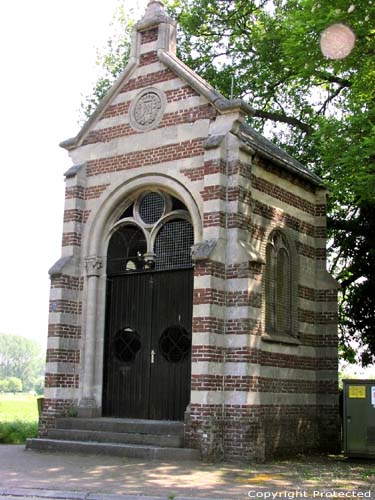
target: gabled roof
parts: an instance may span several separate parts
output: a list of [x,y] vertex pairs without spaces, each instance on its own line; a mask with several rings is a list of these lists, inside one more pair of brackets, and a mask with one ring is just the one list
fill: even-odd
[[[220,114],[224,114],[239,111],[245,114],[251,113],[251,107],[240,99],[230,100],[226,98],[181,61],[173,54],[163,49],[158,49],[158,59],[175,74],[193,88],[199,94],[205,97],[216,109]],[[95,124],[105,112],[108,107],[121,89],[131,77],[139,63],[139,57],[131,57],[125,69],[116,81],[90,117],[76,136],[60,143],[60,147],[70,150],[80,146],[86,136]]]
[[267,139],[249,125],[246,123],[242,123],[237,134],[240,139],[245,143],[249,145],[261,156],[281,165],[292,173],[297,174],[315,185],[323,187],[323,180],[312,172],[306,167],[271,141]]
[[[150,0],[145,15],[133,28],[131,51],[129,61],[124,70],[93,113],[76,136],[61,142],[60,146],[68,150],[72,150],[80,146],[94,125],[105,112],[121,89],[130,79],[139,64],[140,56],[140,32],[158,26],[162,36],[159,33],[157,51],[158,59],[178,77],[182,79],[198,93],[206,98],[215,108],[219,114],[240,113],[244,116],[253,114],[253,108],[240,99],[227,99],[219,92],[176,57],[175,52],[175,32],[176,22],[166,15],[162,0]],[[240,140],[251,147],[258,154],[279,164],[291,172],[304,178],[315,185],[322,186],[322,180],[280,148],[257,132],[246,123],[242,123],[236,133]]]

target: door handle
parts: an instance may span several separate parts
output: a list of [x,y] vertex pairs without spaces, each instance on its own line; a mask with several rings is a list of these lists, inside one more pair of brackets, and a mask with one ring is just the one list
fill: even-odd
[[154,350],[152,349],[150,354],[151,356],[151,364],[154,364],[155,360],[155,354],[156,354]]

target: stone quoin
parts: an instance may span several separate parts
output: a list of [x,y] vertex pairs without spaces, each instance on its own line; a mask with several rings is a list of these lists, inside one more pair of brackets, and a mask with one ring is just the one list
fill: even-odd
[[337,368],[337,284],[326,270],[326,189],[318,177],[254,130],[245,122],[252,109],[244,101],[226,99],[176,57],[176,22],[166,15],[162,1],[150,0],[144,17],[134,26],[130,58],[126,68],[77,136],[60,144],[68,151],[73,165],[65,174],[66,185],[61,259],[50,269],[51,285],[44,409],[39,424],[40,437],[54,427],[56,418],[76,412],[79,416],[183,420],[185,447],[198,449],[203,460],[264,460],[274,456],[337,449],[339,440]]

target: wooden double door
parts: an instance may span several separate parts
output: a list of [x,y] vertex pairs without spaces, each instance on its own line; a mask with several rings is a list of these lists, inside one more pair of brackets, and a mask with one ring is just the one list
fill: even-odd
[[183,420],[186,407],[190,400],[192,312],[193,280],[192,268],[174,271],[146,272],[108,277],[107,290],[105,352],[103,391],[103,412],[105,416],[147,419],[174,420]]

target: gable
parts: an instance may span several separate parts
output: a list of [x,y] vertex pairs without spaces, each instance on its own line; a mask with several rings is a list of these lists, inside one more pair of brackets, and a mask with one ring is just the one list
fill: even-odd
[[148,64],[138,66],[133,73],[131,78],[122,85],[117,94],[105,109],[99,119],[95,122],[82,141],[82,146],[99,142],[108,142],[120,137],[133,136],[157,129],[167,129],[172,126],[191,124],[204,119],[211,119],[216,115],[216,111],[206,98],[198,94],[193,88],[158,61],[153,61]]
[[[252,108],[239,99],[229,100],[224,97],[177,58],[175,54],[175,21],[166,16],[161,2],[153,1],[149,3],[144,18],[133,27],[131,54],[128,65],[76,137],[63,141],[60,146],[71,151],[82,146],[110,144],[119,139],[129,137],[140,145],[143,141],[147,145],[150,141],[145,137],[145,142],[137,136],[153,129],[153,142],[168,145],[168,139],[174,134],[174,143],[181,136],[186,140],[205,139],[209,136],[209,122],[219,115],[233,115],[232,122],[238,119],[243,122],[246,115],[251,115]],[[224,133],[232,129],[242,142],[249,145],[256,153],[315,185],[321,186],[321,180],[302,165],[246,124],[239,127],[226,126]],[[111,157],[111,148],[105,147],[104,157]],[[194,128],[201,126],[197,134],[189,130],[194,123]],[[113,148],[117,154],[123,150],[114,143]],[[206,126],[202,128],[202,123],[206,119]],[[223,134],[223,131],[217,131],[216,134]]]
[[139,96],[143,89],[152,88],[165,94],[165,108],[161,127],[182,123],[193,123],[203,118],[211,118],[218,113],[224,114],[240,110],[249,112],[249,107],[239,100],[229,101],[178,59],[175,54],[175,21],[165,15],[159,2],[150,2],[144,18],[134,26],[133,30],[131,54],[128,64],[96,110],[88,120],[76,137],[67,140],[59,144],[70,151],[80,146],[101,141],[107,142],[117,137],[136,134],[128,128],[132,124],[129,115],[131,102]]

